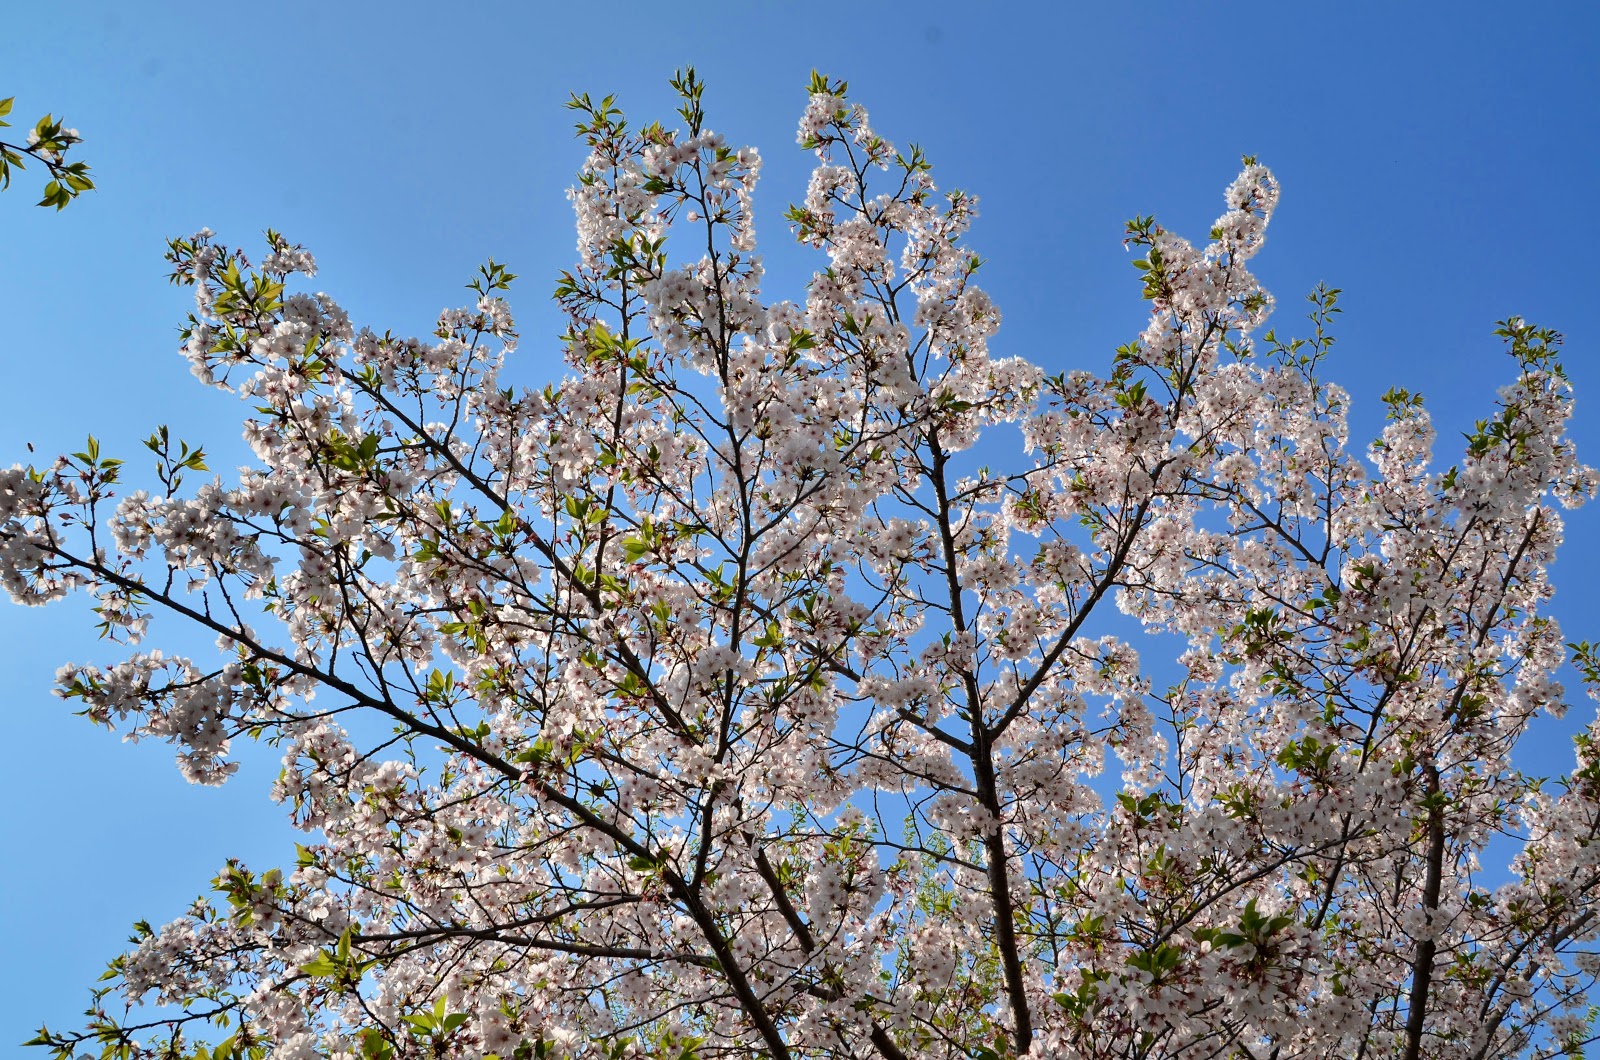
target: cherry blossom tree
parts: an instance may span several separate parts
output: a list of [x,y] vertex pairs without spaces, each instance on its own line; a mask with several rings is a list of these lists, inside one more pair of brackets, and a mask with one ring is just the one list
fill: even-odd
[[[199,484],[205,454],[156,431],[152,488],[123,493],[124,466],[98,448],[0,474],[0,579],[22,604],[87,592],[121,661],[63,667],[58,690],[93,722],[177,746],[179,768],[195,783],[223,783],[241,737],[282,751],[274,797],[308,835],[293,866],[225,865],[208,896],[113,960],[83,1030],[42,1030],[35,1042],[62,1058],[912,1058],[1485,1058],[1575,1056],[1595,1034],[1589,993],[1600,970],[1600,725],[1578,737],[1576,766],[1559,779],[1519,772],[1510,755],[1537,715],[1565,711],[1563,634],[1543,609],[1563,516],[1597,488],[1564,433],[1572,403],[1554,332],[1507,319],[1508,383],[1450,468],[1440,471],[1422,398],[1394,389],[1380,439],[1352,448],[1346,393],[1325,377],[1339,292],[1315,291],[1305,339],[1263,330],[1273,301],[1248,271],[1280,193],[1272,172],[1248,157],[1203,245],[1141,217],[1127,226],[1152,312],[1104,373],[1046,371],[990,349],[1001,318],[964,243],[975,200],[937,191],[923,153],[891,147],[840,83],[814,76],[797,137],[818,164],[788,223],[820,265],[797,302],[766,295],[751,206],[762,159],[709,130],[693,72],[676,77],[679,127],[629,125],[611,100],[573,99],[588,155],[573,191],[579,260],[558,282],[568,376],[539,391],[501,382],[516,345],[505,266],[491,261],[426,339],[356,327],[329,294],[307,292],[312,255],[273,232],[258,260],[204,232],[169,245],[173,279],[196,295],[184,345],[195,376],[244,400],[255,467]],[[219,655],[208,661],[140,647],[152,616],[214,635]],[[1175,658],[1141,660],[1144,643],[1179,644]],[[1600,659],[1574,646],[1590,681]]]

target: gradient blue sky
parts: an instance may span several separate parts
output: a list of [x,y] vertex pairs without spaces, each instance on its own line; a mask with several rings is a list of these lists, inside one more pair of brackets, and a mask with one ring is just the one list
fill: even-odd
[[[546,293],[574,249],[564,189],[581,158],[562,104],[570,91],[615,92],[638,119],[671,118],[666,78],[686,62],[706,76],[711,123],[733,142],[759,145],[768,164],[758,202],[772,296],[796,298],[814,260],[787,250],[781,207],[802,194],[810,159],[792,143],[810,69],[845,78],[888,139],[925,146],[942,187],[964,187],[982,198],[972,245],[990,261],[983,278],[1006,315],[998,346],[1056,370],[1100,366],[1142,326],[1138,282],[1119,241],[1125,218],[1151,212],[1174,230],[1202,237],[1244,152],[1256,153],[1280,175],[1284,197],[1257,271],[1279,298],[1278,328],[1292,331],[1306,292],[1320,280],[1346,289],[1333,375],[1355,395],[1358,439],[1377,430],[1377,396],[1393,384],[1425,392],[1440,424],[1445,456],[1509,374],[1491,327],[1513,312],[1563,330],[1580,399],[1577,435],[1591,462],[1600,460],[1593,248],[1600,243],[1600,7],[1576,4],[815,4],[769,1],[675,5],[35,3],[0,13],[0,97],[16,94],[19,120],[53,109],[80,130],[101,188],[59,215],[31,207],[42,179],[25,172],[0,207],[0,361],[8,403],[0,422],[0,464],[77,447],[90,429],[140,471],[139,441],[157,422],[207,446],[218,469],[244,462],[234,401],[194,384],[174,345],[189,298],[163,281],[163,238],[206,226],[249,246],[269,224],[311,246],[323,269],[316,283],[375,328],[422,334],[488,254],[522,274],[514,299],[524,331],[519,378],[540,383],[561,371]],[[278,768],[269,754],[246,754],[244,771],[224,790],[186,786],[164,746],[127,747],[76,718],[48,690],[60,662],[114,659],[81,602],[28,611],[0,602],[0,667],[12,782],[0,812],[0,1051],[46,1021],[69,1026],[133,919],[171,920],[232,854],[260,868],[293,860],[292,835],[264,794]],[[1600,615],[1592,608],[1600,509],[1572,518],[1555,609],[1571,636],[1600,638]],[[1553,727],[1528,754],[1526,767],[1563,770],[1571,752]],[[151,644],[184,646],[155,624]]]

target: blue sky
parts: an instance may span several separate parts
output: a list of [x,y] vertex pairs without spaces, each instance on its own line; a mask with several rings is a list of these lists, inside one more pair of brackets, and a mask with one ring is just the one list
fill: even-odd
[[[636,118],[672,118],[666,78],[690,62],[705,76],[712,125],[767,159],[758,208],[771,296],[797,298],[813,260],[787,249],[781,207],[802,194],[810,159],[792,143],[810,69],[847,79],[886,137],[926,148],[941,186],[969,189],[982,199],[971,245],[990,260],[983,277],[1006,316],[997,347],[1058,370],[1100,366],[1142,327],[1138,282],[1120,243],[1122,221],[1151,212],[1176,231],[1202,237],[1244,152],[1258,154],[1282,179],[1284,198],[1256,270],[1279,299],[1278,328],[1292,331],[1305,293],[1322,280],[1347,292],[1332,375],[1354,394],[1358,439],[1376,432],[1378,395],[1393,384],[1424,392],[1439,421],[1445,455],[1509,375],[1492,323],[1514,312],[1564,331],[1579,401],[1577,436],[1591,462],[1600,461],[1600,337],[1589,256],[1600,241],[1600,9],[1581,4],[1299,5],[858,4],[848,9],[765,0],[741,5],[345,4],[31,4],[0,15],[0,97],[15,95],[21,121],[54,109],[80,130],[101,188],[59,215],[31,207],[42,179],[28,171],[0,205],[0,364],[10,400],[0,422],[0,464],[77,447],[90,430],[138,471],[141,439],[159,422],[207,446],[218,469],[244,462],[235,403],[194,383],[174,348],[188,296],[163,282],[162,240],[206,226],[249,246],[269,224],[313,248],[323,269],[316,282],[377,330],[424,334],[486,255],[512,264],[524,341],[516,374],[532,384],[561,371],[547,291],[574,251],[565,189],[581,157],[562,104],[569,92],[614,93]],[[76,718],[48,690],[60,662],[114,659],[81,603],[27,611],[0,603],[0,677],[9,736],[10,798],[0,810],[0,1044],[25,1039],[42,1020],[69,1026],[133,919],[171,920],[232,854],[260,869],[292,859],[292,835],[263,795],[277,769],[269,754],[248,755],[243,773],[222,790],[186,786],[164,746],[127,747]],[[1599,568],[1600,508],[1571,518],[1555,610],[1572,637],[1600,638],[1600,615],[1586,605]],[[1569,752],[1551,731],[1529,765],[1560,770]],[[151,644],[183,646],[155,624]]]

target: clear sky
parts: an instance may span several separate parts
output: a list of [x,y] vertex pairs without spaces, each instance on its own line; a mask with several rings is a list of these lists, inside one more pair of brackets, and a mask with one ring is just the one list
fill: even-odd
[[[787,250],[782,205],[801,196],[810,160],[793,142],[810,69],[846,79],[888,139],[925,147],[940,185],[976,192],[982,207],[970,244],[990,261],[982,276],[1006,316],[996,353],[1024,355],[1052,370],[1099,367],[1143,326],[1138,282],[1120,243],[1122,221],[1142,213],[1200,239],[1244,153],[1255,153],[1281,177],[1284,197],[1256,271],[1279,298],[1278,328],[1293,331],[1305,293],[1322,280],[1347,292],[1332,375],[1354,394],[1358,439],[1377,430],[1377,396],[1393,384],[1424,392],[1438,419],[1446,463],[1461,430],[1486,412],[1510,365],[1490,333],[1496,320],[1515,313],[1566,332],[1585,455],[1600,462],[1600,332],[1591,255],[1600,243],[1600,8],[1587,4],[973,4],[923,3],[447,4],[389,3],[31,3],[0,12],[0,98],[15,94],[20,121],[53,109],[78,128],[101,188],[59,214],[31,207],[42,180],[30,170],[0,200],[0,357],[7,404],[0,422],[0,465],[78,447],[90,429],[140,473],[139,441],[159,422],[207,446],[215,469],[243,463],[235,402],[192,381],[175,345],[189,296],[163,282],[163,238],[206,226],[249,246],[269,224],[313,249],[323,270],[316,280],[365,325],[423,335],[486,255],[512,264],[523,337],[518,377],[543,383],[561,371],[547,292],[574,252],[565,188],[581,158],[562,104],[569,92],[614,93],[637,119],[673,119],[666,82],[676,65],[698,66],[713,127],[766,157],[758,226],[771,271],[769,296],[797,298],[813,260]],[[246,754],[244,771],[222,790],[187,787],[163,745],[122,746],[48,694],[60,662],[114,660],[81,600],[35,611],[0,603],[0,674],[11,781],[0,814],[0,1052],[42,1022],[69,1026],[133,919],[171,920],[233,854],[259,869],[293,860],[292,835],[264,794],[278,768],[269,753]],[[1600,507],[1571,518],[1555,610],[1571,638],[1600,638],[1600,614],[1589,604],[1600,568]],[[1551,728],[1529,752],[1526,768],[1560,771],[1571,758],[1562,733]],[[186,647],[156,622],[148,644]]]

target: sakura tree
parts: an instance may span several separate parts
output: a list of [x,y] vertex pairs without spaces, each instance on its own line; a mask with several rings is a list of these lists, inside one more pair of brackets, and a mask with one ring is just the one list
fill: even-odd
[[[516,345],[505,266],[491,262],[426,339],[356,327],[330,295],[306,292],[312,255],[273,232],[257,260],[205,233],[170,243],[173,279],[196,294],[184,350],[201,382],[239,394],[257,466],[195,486],[205,456],[157,430],[152,489],[122,493],[123,465],[97,449],[0,473],[0,578],[22,604],[88,593],[122,661],[64,666],[58,688],[94,722],[173,743],[191,781],[223,783],[241,736],[279,747],[284,769],[272,793],[308,836],[292,867],[224,866],[213,893],[112,961],[85,1028],[37,1037],[57,1058],[922,1058],[1486,1058],[1574,1056],[1595,1034],[1589,995],[1600,965],[1600,725],[1587,729],[1570,775],[1547,779],[1513,769],[1511,753],[1539,712],[1565,711],[1563,633],[1542,611],[1563,517],[1597,488],[1563,433],[1572,405],[1553,332],[1507,319],[1508,383],[1453,465],[1440,471],[1421,398],[1395,389],[1380,440],[1351,448],[1345,392],[1324,378],[1338,291],[1316,291],[1306,339],[1262,330],[1273,301],[1248,272],[1279,194],[1272,172],[1247,157],[1203,246],[1141,217],[1127,227],[1152,313],[1104,373],[1045,371],[990,348],[1001,319],[963,242],[975,200],[935,189],[927,159],[879,137],[841,83],[814,76],[798,139],[819,161],[788,222],[820,266],[796,302],[768,298],[752,217],[760,157],[708,130],[693,72],[677,77],[680,127],[629,126],[611,101],[572,100],[589,153],[574,189],[579,261],[558,283],[568,377],[540,391],[501,382]],[[206,661],[140,647],[152,616],[214,635],[220,656]],[[1187,649],[1147,664],[1131,618]]]

